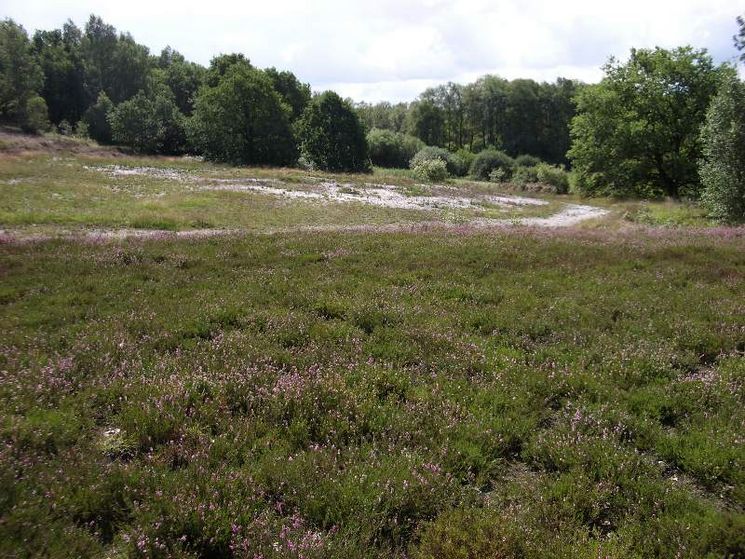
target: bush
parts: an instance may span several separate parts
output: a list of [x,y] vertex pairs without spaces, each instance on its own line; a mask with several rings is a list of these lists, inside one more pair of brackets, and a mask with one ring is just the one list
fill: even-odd
[[63,119],[58,125],[57,129],[60,135],[67,136],[74,136],[74,129],[72,125],[68,121]]
[[556,192],[560,194],[566,194],[569,189],[569,173],[563,168],[559,166],[553,166],[546,163],[541,163],[536,167],[537,173],[537,182],[550,185],[556,188]]
[[85,124],[85,131],[89,137],[100,143],[106,144],[111,143],[112,139],[111,127],[108,118],[108,114],[114,107],[113,103],[105,93],[101,92],[98,97],[96,103],[87,109],[82,119]]
[[745,86],[734,77],[724,82],[707,113],[705,125],[702,130],[703,155],[699,170],[704,190],[702,196],[703,203],[715,219],[725,222],[740,222],[745,220]]
[[504,173],[504,180],[510,180],[515,165],[515,161],[510,156],[503,152],[498,150],[484,150],[475,157],[471,165],[470,173],[473,178],[480,180],[489,180],[492,172],[496,169],[501,169]]
[[24,113],[24,120],[22,125],[22,129],[27,132],[36,133],[47,131],[50,129],[50,125],[48,115],[48,110],[46,102],[43,98],[37,95],[28,99]]
[[448,173],[446,163],[438,158],[433,159],[422,159],[414,162],[411,168],[414,174],[418,179],[432,182],[445,180],[449,176]]
[[541,162],[538,165],[529,167],[519,166],[515,169],[512,178],[512,182],[522,187],[531,184],[538,184],[551,186],[553,191],[560,194],[568,193],[569,187],[569,173],[561,167],[554,166]]
[[471,166],[476,155],[466,148],[462,148],[455,153],[454,156],[457,162],[457,172],[454,174],[457,176],[466,176],[469,172]]
[[520,186],[525,186],[525,185],[538,182],[538,171],[536,166],[522,166],[518,165],[513,173],[512,182]]
[[436,159],[445,162],[448,175],[457,175],[458,171],[459,163],[456,157],[446,149],[432,146],[426,146],[417,152],[411,160],[409,164],[409,168],[413,169],[421,162],[427,160],[432,160]]
[[409,162],[415,155],[418,151],[425,147],[424,143],[416,137],[388,130],[378,129],[373,129],[367,135],[367,140],[369,148],[370,159],[374,165],[390,168],[404,168],[408,167]]
[[308,106],[297,124],[297,131],[301,154],[309,163],[320,169],[332,171],[365,172],[370,170],[368,151],[368,146],[363,127],[357,114],[349,103],[345,101],[336,93],[328,91],[315,97]]
[[516,165],[519,167],[523,167],[530,168],[538,166],[542,162],[540,158],[530,155],[525,154],[523,155],[519,155],[515,160]]

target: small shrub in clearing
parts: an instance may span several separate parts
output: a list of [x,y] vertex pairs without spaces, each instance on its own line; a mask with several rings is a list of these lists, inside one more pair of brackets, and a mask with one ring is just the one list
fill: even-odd
[[475,157],[471,165],[470,172],[471,176],[478,180],[489,180],[491,173],[496,169],[502,169],[504,172],[504,180],[510,179],[516,162],[508,155],[502,151],[489,149],[481,152]]
[[474,159],[475,159],[476,155],[468,149],[462,148],[455,153],[454,156],[458,164],[456,175],[459,176],[466,176],[469,171]]
[[566,194],[569,189],[569,174],[565,169],[559,166],[553,166],[545,163],[541,163],[536,168],[538,182],[547,184],[555,187],[558,194]]
[[489,182],[501,183],[505,182],[505,176],[506,174],[503,168],[498,168],[491,171],[489,175]]
[[418,179],[432,182],[445,180],[449,175],[447,169],[446,163],[440,159],[425,159],[415,162],[412,166],[412,170],[414,174]]
[[413,170],[417,163],[424,160],[430,160],[437,159],[442,161],[445,163],[447,172],[450,175],[457,175],[458,173],[459,163],[456,157],[446,149],[433,146],[427,146],[417,152],[410,162],[410,169]]
[[538,182],[538,173],[536,167],[531,167],[517,166],[513,175],[512,182],[521,187],[523,187],[529,184]]

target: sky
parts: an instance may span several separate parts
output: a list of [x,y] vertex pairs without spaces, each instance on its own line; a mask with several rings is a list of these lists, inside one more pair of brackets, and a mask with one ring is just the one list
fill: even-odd
[[468,83],[489,72],[509,79],[522,78],[551,81],[561,76],[594,83],[602,77],[602,67],[611,55],[624,60],[632,47],[674,47],[687,44],[708,49],[717,62],[735,61],[736,54],[731,37],[737,32],[736,16],[745,13],[743,0],[514,0],[376,0],[361,2],[350,0],[115,0],[3,0],[0,17],[11,17],[28,30],[58,28],[69,18],[82,27],[92,12],[122,31],[128,31],[155,54],[168,44],[191,60],[206,65],[217,53],[242,52],[257,66],[290,70],[316,91],[332,89],[357,101],[410,101],[429,86],[449,82]]

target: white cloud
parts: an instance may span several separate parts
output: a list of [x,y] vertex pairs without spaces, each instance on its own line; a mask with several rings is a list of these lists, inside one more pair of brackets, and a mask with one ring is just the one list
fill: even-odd
[[600,67],[611,54],[624,59],[631,47],[672,47],[685,44],[708,48],[719,62],[735,57],[731,39],[736,29],[735,16],[743,10],[740,0],[627,0],[618,3],[595,0],[440,0],[353,2],[342,0],[282,0],[266,1],[204,0],[115,2],[106,0],[5,0],[3,13],[30,29],[59,27],[69,16],[81,26],[92,11],[157,52],[168,44],[204,65],[217,53],[243,51],[256,65],[290,69],[318,90],[335,88],[340,94],[362,100],[411,100],[427,86],[448,81],[468,81],[484,73],[496,73],[508,78],[523,77],[551,80],[561,76],[593,81],[601,77]]

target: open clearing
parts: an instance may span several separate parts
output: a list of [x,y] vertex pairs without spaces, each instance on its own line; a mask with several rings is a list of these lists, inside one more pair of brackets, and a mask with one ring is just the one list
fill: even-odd
[[[643,227],[620,216],[638,211],[630,204],[515,195],[488,184],[463,181],[432,188],[395,176],[322,175],[295,170],[236,169],[180,160],[69,153],[13,153],[0,157],[0,429],[0,556],[290,558],[407,557],[684,558],[745,557],[745,228]],[[660,203],[644,215],[688,211]]]

